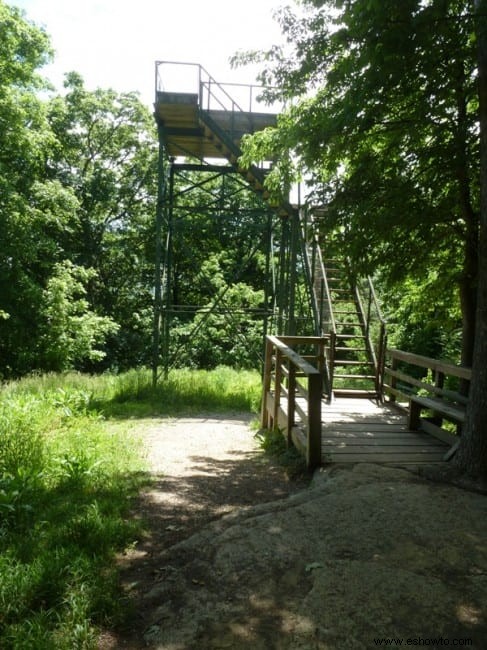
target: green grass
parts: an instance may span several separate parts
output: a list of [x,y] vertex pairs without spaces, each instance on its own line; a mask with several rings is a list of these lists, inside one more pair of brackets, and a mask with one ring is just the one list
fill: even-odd
[[282,431],[277,428],[272,430],[260,430],[254,435],[264,453],[274,460],[282,467],[289,478],[294,480],[300,478],[310,477],[303,455],[293,446],[288,447]]
[[186,370],[182,369],[171,371],[166,379],[158,381],[157,387],[153,387],[150,374],[147,370],[132,370],[119,377],[116,384],[111,391],[105,391],[105,396],[96,402],[96,406],[108,415],[119,417],[144,417],[160,415],[174,415],[181,414],[238,411],[258,412],[261,395],[261,385],[260,376],[255,371],[236,370],[226,367],[219,367],[213,370]]
[[117,376],[109,374],[93,377],[76,374],[34,376],[4,385],[0,391],[0,649],[95,649],[99,629],[116,626],[128,616],[130,605],[119,588],[115,556],[134,543],[141,533],[140,524],[128,517],[131,502],[148,478],[137,439],[129,430],[136,417],[218,411],[256,411],[260,397],[259,374],[219,368],[213,371],[175,371],[154,389],[148,370],[136,370]]

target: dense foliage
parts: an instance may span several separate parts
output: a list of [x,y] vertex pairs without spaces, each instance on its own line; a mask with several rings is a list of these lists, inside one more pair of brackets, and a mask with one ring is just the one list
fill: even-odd
[[[462,362],[471,365],[476,301],[477,257],[479,218],[479,166],[478,103],[474,25],[468,0],[353,1],[305,0],[299,15],[283,8],[279,19],[289,47],[242,57],[267,61],[263,81],[277,88],[279,95],[293,104],[274,131],[268,130],[249,141],[246,157],[253,160],[272,150],[283,155],[314,188],[309,201],[328,207],[322,225],[323,239],[330,239],[349,255],[358,270],[372,273],[380,269],[384,288],[391,288],[394,314],[400,295],[410,310],[409,289],[424,294],[423,306],[415,315],[428,329],[430,321],[444,320],[445,330],[437,335],[446,339],[460,327],[463,331]],[[289,182],[289,163],[284,170],[274,167],[273,187]],[[443,301],[459,307],[448,310],[441,308]],[[413,346],[402,337],[401,345]]]
[[[0,55],[0,333],[0,378],[18,377],[32,371],[61,371],[72,368],[85,371],[118,370],[150,364],[152,342],[158,149],[154,118],[135,93],[118,93],[107,88],[88,91],[77,72],[67,74],[62,95],[48,88],[38,72],[51,56],[48,36],[19,12],[0,1],[2,51]],[[175,226],[171,292],[174,304],[191,305],[190,311],[180,311],[171,321],[171,354],[175,365],[211,368],[223,363],[247,367],[255,366],[261,349],[262,319],[259,314],[263,301],[262,220],[255,218],[256,197],[236,181],[209,174],[177,178],[175,188]],[[255,236],[262,245],[253,251]],[[196,191],[186,191],[194,183]]]
[[458,467],[476,474],[487,473],[487,439],[485,429],[487,380],[485,350],[487,286],[486,250],[487,246],[487,35],[486,2],[479,0],[302,0],[299,16],[288,8],[281,11],[279,19],[289,47],[236,57],[241,61],[258,60],[266,64],[261,80],[279,90],[270,92],[291,103],[277,127],[248,138],[245,157],[247,163],[273,156],[282,159],[269,178],[269,189],[277,192],[288,185],[292,174],[305,176],[313,189],[309,200],[325,207],[321,228],[324,245],[331,243],[349,256],[355,268],[381,278],[386,304],[398,326],[395,335],[400,346],[435,356],[455,353],[455,340],[460,340],[460,362],[473,367],[472,394],[458,456]]

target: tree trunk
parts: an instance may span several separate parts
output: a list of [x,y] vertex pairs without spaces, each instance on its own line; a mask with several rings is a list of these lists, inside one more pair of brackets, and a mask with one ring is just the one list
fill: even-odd
[[457,466],[462,470],[475,477],[487,477],[487,0],[474,0],[476,19],[479,83],[479,109],[481,148],[481,201],[477,306],[474,351],[472,369],[472,379],[466,421],[458,452],[455,458]]
[[469,155],[467,148],[467,144],[469,137],[469,121],[467,109],[468,103],[466,83],[465,64],[460,58],[455,64],[455,89],[457,113],[456,117],[455,140],[456,158],[455,162],[459,204],[466,229],[465,236],[463,269],[460,284],[460,300],[462,316],[462,341],[461,364],[468,367],[472,366],[475,331],[478,267],[479,216],[472,207]]
[[460,282],[459,289],[462,318],[462,338],[461,365],[471,367],[473,362],[475,337],[477,314],[477,284],[479,271],[477,262],[478,258],[477,239],[473,248],[467,241],[464,264],[463,276]]

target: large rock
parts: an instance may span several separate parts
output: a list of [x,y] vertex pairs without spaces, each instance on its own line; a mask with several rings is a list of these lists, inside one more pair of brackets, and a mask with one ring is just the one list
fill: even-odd
[[487,501],[485,496],[446,485],[429,482],[406,470],[364,464],[318,472],[310,489],[286,499],[242,510],[227,516],[167,551],[161,559],[161,579],[146,596],[147,608],[154,608],[154,617],[144,636],[148,644],[164,650],[209,649],[357,649],[378,647],[380,639],[402,639],[402,645],[454,645],[454,640],[472,639],[472,648],[487,648]]

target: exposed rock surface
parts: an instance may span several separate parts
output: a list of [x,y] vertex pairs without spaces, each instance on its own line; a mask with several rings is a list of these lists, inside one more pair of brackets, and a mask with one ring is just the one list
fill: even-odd
[[179,542],[151,552],[151,557],[158,567],[153,579],[139,595],[139,605],[145,612],[144,630],[138,643],[124,647],[150,647],[162,650],[231,649],[349,650],[380,647],[380,639],[397,639],[388,646],[422,646],[487,648],[487,498],[481,494],[426,480],[410,470],[366,464],[321,469],[314,476],[311,486],[267,503],[231,508]]

